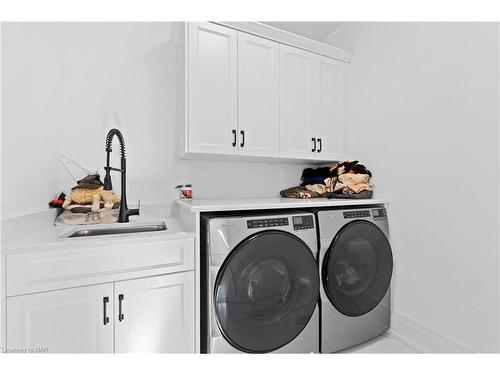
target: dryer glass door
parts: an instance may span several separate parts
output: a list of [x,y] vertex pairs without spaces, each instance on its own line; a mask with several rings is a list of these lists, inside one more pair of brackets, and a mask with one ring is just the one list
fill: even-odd
[[239,350],[254,353],[263,353],[276,350],[292,341],[307,325],[317,305],[319,290],[319,275],[316,261],[311,250],[303,241],[289,233],[275,230],[260,232],[245,239],[236,247],[223,264],[217,276],[214,293],[215,311],[219,327],[226,340]]
[[356,220],[347,224],[341,229],[333,240],[323,260],[322,269],[322,279],[325,292],[331,302],[338,311],[348,316],[359,316],[367,313],[377,306],[385,295],[389,287],[392,274],[393,262],[391,247],[384,233],[373,223],[362,220]]

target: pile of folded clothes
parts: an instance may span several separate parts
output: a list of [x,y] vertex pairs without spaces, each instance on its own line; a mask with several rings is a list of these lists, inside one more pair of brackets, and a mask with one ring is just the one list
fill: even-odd
[[280,191],[280,195],[285,198],[299,198],[303,199],[314,198],[336,198],[359,199],[368,199],[372,197],[373,193],[370,181],[372,174],[365,166],[356,161],[344,161],[331,167],[309,168],[304,169],[301,178],[301,185]]

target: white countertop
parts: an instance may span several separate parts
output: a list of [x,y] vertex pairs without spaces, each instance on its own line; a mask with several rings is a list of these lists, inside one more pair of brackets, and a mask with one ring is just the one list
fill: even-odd
[[[46,222],[34,223],[33,217],[17,218],[17,226],[9,229],[16,232],[11,240],[2,243],[2,254],[8,254],[69,249],[91,248],[135,243],[139,244],[185,238],[194,238],[195,233],[184,229],[176,218],[162,215],[148,213],[130,217],[130,223],[120,223],[89,225],[57,226]],[[64,236],[78,230],[102,227],[133,226],[139,224],[157,223],[164,221],[168,229],[164,231],[123,234],[70,238]],[[47,215],[42,215],[38,221],[47,221]]]
[[[147,242],[165,241],[173,239],[194,238],[195,233],[182,227],[178,219],[153,212],[149,213],[145,212],[140,216],[134,216],[130,218],[130,223],[120,223],[85,226],[54,226],[53,221],[48,215],[30,216],[16,218],[16,225],[9,227],[11,240],[2,242],[2,253],[7,254],[68,249],[91,248],[135,243],[140,244]],[[243,199],[207,199],[177,200],[175,204],[192,212],[210,212],[273,209],[329,207],[387,204],[388,200],[380,199],[353,200],[343,199],[317,199],[265,198],[261,199],[253,198]],[[64,236],[77,230],[99,227],[112,227],[161,222],[165,222],[167,226],[167,231],[122,234],[72,238],[68,238]]]
[[180,199],[176,201],[178,205],[192,212],[207,212],[226,211],[249,210],[272,209],[303,208],[326,207],[351,206],[385,204],[389,201],[382,199],[330,199],[324,198],[304,199],[282,198],[266,198],[258,199],[253,199]]

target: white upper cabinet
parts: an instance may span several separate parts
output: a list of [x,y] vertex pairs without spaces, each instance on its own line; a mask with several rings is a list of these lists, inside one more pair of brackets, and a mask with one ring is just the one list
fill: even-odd
[[280,155],[283,157],[303,159],[309,159],[314,157],[313,152],[313,145],[311,132],[313,124],[314,66],[314,54],[310,52],[289,46],[284,45],[280,45]]
[[49,353],[113,353],[113,283],[108,283],[90,286],[66,289],[48,292],[31,294],[7,298],[7,347],[12,348],[47,348]]
[[183,272],[120,282],[115,282],[115,353],[141,352],[154,353],[194,353],[195,338],[194,328],[195,320],[194,291],[194,272]]
[[189,23],[188,32],[188,125],[188,152],[227,154],[236,154],[237,111],[237,31],[211,23]]
[[317,160],[322,161],[343,160],[345,149],[345,96],[346,90],[345,63],[313,53],[292,47],[281,45],[280,106],[281,111],[280,126],[280,143],[281,156],[292,158]]
[[345,126],[346,120],[345,116],[346,78],[346,68],[345,63],[319,55],[315,55],[315,83],[314,118],[312,136],[316,138],[317,145],[316,150],[316,158],[323,160],[343,160],[345,153]]
[[186,102],[185,131],[181,132],[184,144],[183,155],[235,155],[260,158],[267,157],[316,162],[341,160],[345,157],[346,109],[346,65],[351,53],[323,44],[294,38],[298,46],[288,45],[273,39],[279,34],[286,39],[288,34],[277,33],[274,29],[265,34],[265,26],[259,25],[260,34],[256,35],[213,23],[189,23],[187,30],[187,88]]
[[279,156],[279,43],[245,33],[238,32],[238,128],[239,140],[238,145],[240,154],[252,156]]

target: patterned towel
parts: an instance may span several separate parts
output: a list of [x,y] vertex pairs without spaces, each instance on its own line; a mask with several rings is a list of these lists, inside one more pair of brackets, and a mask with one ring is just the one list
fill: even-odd
[[56,218],[55,225],[77,225],[100,224],[105,224],[117,222],[119,213],[119,208],[104,208],[96,212],[92,212],[89,207],[88,212],[78,213],[73,212],[70,210],[66,209]]

